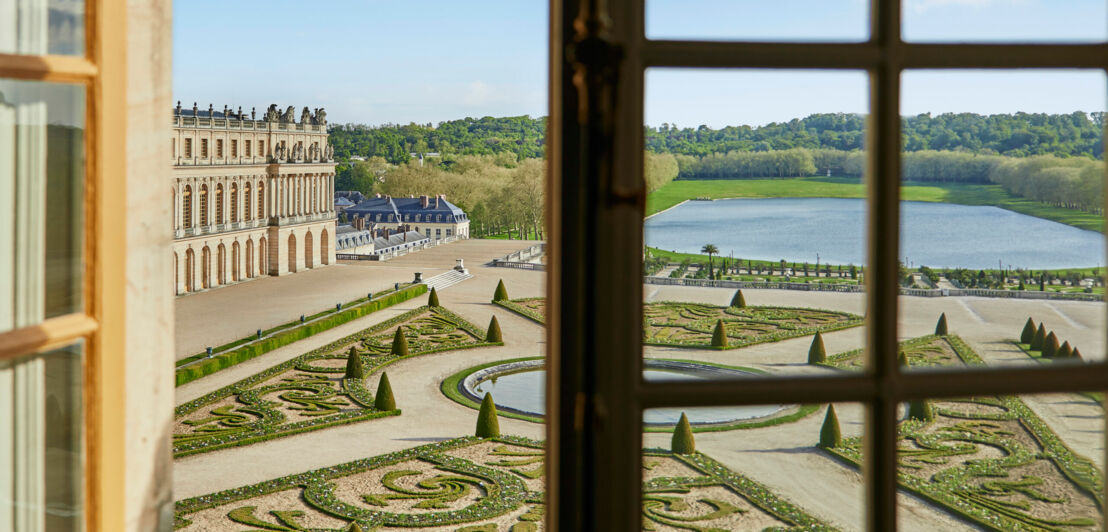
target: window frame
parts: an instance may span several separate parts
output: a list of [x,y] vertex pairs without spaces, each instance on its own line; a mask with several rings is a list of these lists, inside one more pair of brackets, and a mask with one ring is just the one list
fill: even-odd
[[83,372],[84,522],[86,532],[106,532],[126,529],[125,506],[125,453],[126,449],[125,370],[126,225],[125,210],[117,208],[119,199],[126,196],[126,157],[127,121],[119,118],[127,115],[127,3],[122,0],[85,0],[85,56],[0,54],[0,78],[84,85],[86,91],[85,130],[83,257],[83,311],[47,319],[39,324],[0,333],[0,360],[17,359],[84,340]]
[[[1108,70],[1108,43],[1078,44],[905,43],[901,38],[900,0],[870,0],[870,38],[859,43],[648,40],[645,36],[644,0],[550,0],[547,216],[549,265],[547,296],[547,530],[631,531],[641,529],[641,483],[642,413],[645,408],[759,404],[859,402],[866,405],[865,456],[865,527],[872,531],[896,531],[897,501],[896,464],[897,404],[912,399],[1103,390],[1108,379],[1108,366],[1103,362],[1071,367],[997,368],[946,373],[901,373],[896,362],[897,347],[900,155],[900,75],[908,69],[946,69],[1079,68]],[[642,378],[642,246],[646,191],[642,176],[644,75],[649,67],[860,70],[867,72],[870,85],[867,148],[867,184],[867,252],[865,350],[869,364],[865,374],[814,378],[797,376],[745,381],[739,386],[722,382],[644,382]]]

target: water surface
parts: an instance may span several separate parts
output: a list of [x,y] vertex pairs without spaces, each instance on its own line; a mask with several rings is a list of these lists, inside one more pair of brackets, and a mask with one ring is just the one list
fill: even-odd
[[[480,397],[487,392],[492,393],[496,405],[537,414],[545,414],[544,394],[545,384],[545,369],[536,369],[498,376],[495,380],[488,379],[477,384],[475,390]],[[758,405],[735,407],[710,407],[690,409],[674,408],[660,408],[645,410],[644,415],[644,422],[650,424],[676,424],[682,412],[686,411],[691,423],[723,423],[731,421],[768,416],[784,408],[780,405]],[[647,369],[643,372],[646,380],[704,380],[708,377],[670,371]]]
[[[704,244],[715,243],[722,255],[745,259],[816,263],[818,253],[820,263],[864,265],[864,200],[832,198],[767,198],[690,201],[647,219],[645,226],[646,245],[672,251],[698,253]],[[1104,264],[1105,247],[1103,234],[995,207],[919,202],[901,202],[901,258],[916,266],[982,269],[998,267],[998,261],[1006,267],[1040,269],[1099,266]]]

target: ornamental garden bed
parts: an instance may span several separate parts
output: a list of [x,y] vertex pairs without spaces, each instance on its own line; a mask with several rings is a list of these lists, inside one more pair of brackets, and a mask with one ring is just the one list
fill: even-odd
[[[898,427],[898,478],[902,487],[940,506],[955,515],[991,530],[1049,531],[1098,529],[1102,520],[1099,509],[1103,506],[1103,475],[1090,460],[1075,453],[1017,396],[984,396],[980,397],[927,401],[921,408],[930,413],[929,418],[907,418]],[[951,366],[984,366],[982,359],[957,336],[923,336],[900,344],[910,366],[938,367]],[[825,450],[834,456],[860,468],[862,461],[862,439],[855,437],[843,439],[840,445]],[[830,357],[825,365],[850,370],[861,369],[862,353],[855,351]]]
[[[544,473],[542,442],[509,436],[487,439],[469,437],[430,444],[176,502],[175,528],[184,531],[253,530],[409,530],[413,529],[458,532],[531,532],[543,529]],[[795,505],[775,495],[764,486],[730,470],[709,457],[699,453],[681,455],[659,450],[646,450],[643,459],[643,530],[835,530]]]
[[[844,312],[816,309],[780,307],[726,307],[684,302],[657,302],[644,304],[645,327],[644,343],[648,345],[716,349],[735,349],[752,345],[860,326],[863,322],[863,317]],[[545,297],[495,301],[499,305],[539,323],[545,323]],[[727,346],[712,346],[713,329],[720,320],[726,329]]]
[[[177,407],[175,412],[174,453],[177,457],[248,444],[337,425],[400,414],[400,409],[382,411],[374,408],[374,394],[366,385],[377,381],[369,375],[388,365],[406,358],[437,352],[502,344],[484,341],[487,333],[445,308],[424,306],[348,336]],[[348,353],[353,347],[361,357],[366,379],[344,379]],[[390,353],[397,328],[402,328],[408,344],[408,355],[404,356]]]

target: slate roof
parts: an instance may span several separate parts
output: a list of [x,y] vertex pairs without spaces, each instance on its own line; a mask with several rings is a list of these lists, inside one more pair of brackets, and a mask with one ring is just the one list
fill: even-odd
[[347,207],[355,205],[354,202],[344,197],[339,197],[335,199],[334,204],[337,207]]
[[[346,214],[368,217],[368,221],[379,222],[413,222],[450,223],[463,221],[468,219],[464,211],[455,205],[444,199],[438,199],[436,208],[436,198],[432,197],[428,198],[428,207],[422,207],[421,198],[397,198],[386,196],[371,198],[345,210]],[[377,215],[382,216],[378,221]],[[388,219],[391,214],[393,219]]]

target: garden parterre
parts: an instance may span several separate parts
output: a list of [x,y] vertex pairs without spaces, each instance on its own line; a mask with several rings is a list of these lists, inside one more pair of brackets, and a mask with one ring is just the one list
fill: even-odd
[[[177,407],[174,434],[174,453],[177,457],[247,444],[337,425],[400,414],[400,409],[381,411],[374,408],[374,396],[365,383],[373,380],[369,375],[390,364],[407,357],[391,354],[392,341],[399,327],[407,340],[410,356],[460,349],[503,344],[485,342],[485,332],[445,308],[424,306],[319,348]],[[352,347],[360,354],[367,380],[343,378],[349,351]]]
[[[456,532],[498,531],[523,532],[542,530],[544,507],[542,442],[508,436],[489,439],[469,437],[435,443],[176,502],[175,528],[185,531],[254,529],[281,531],[312,530],[399,530],[415,528]],[[676,455],[656,449],[643,453],[643,530],[691,530],[704,531],[741,529],[808,530],[835,530],[789,502],[780,498],[761,485],[733,472],[703,454]]]
[[[685,302],[658,302],[644,304],[644,343],[650,345],[722,349],[732,349],[808,335],[859,326],[863,323],[862,317],[845,312],[815,309],[779,307],[727,307]],[[540,323],[545,323],[545,298],[526,298],[495,302],[501,306]],[[713,327],[719,319],[723,321],[728,341],[726,347],[711,347]]]
[[[1101,525],[1103,478],[1092,462],[1069,449],[1047,425],[1018,397],[994,396],[929,401],[934,420],[907,419],[899,425],[899,481],[901,486],[964,518],[991,529],[1040,531],[1095,530]],[[913,339],[900,344],[910,366],[984,366],[981,358],[957,336],[932,336]],[[844,439],[840,446],[827,449],[831,454],[855,465],[862,464],[862,440],[855,437]],[[861,369],[862,354],[859,350],[829,357],[827,365],[852,370]]]

